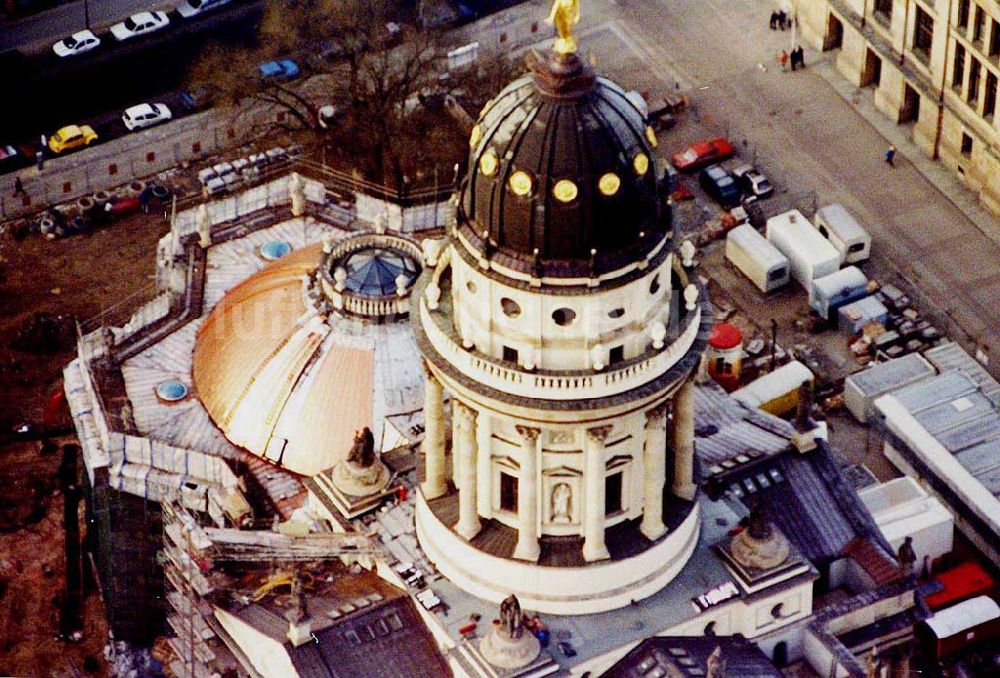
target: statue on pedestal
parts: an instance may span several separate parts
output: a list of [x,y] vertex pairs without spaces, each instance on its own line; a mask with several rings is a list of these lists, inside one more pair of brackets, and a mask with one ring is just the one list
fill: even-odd
[[536,659],[541,649],[540,641],[530,633],[525,633],[522,611],[517,597],[511,594],[500,605],[500,619],[494,620],[492,630],[480,641],[479,649],[486,661],[499,668],[514,669],[526,666]]

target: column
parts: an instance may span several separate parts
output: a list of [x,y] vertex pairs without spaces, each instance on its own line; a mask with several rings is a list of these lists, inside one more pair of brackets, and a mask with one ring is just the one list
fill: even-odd
[[453,398],[453,408],[455,412],[455,422],[458,426],[453,432],[453,453],[460,458],[459,471],[460,475],[459,480],[459,520],[454,530],[469,541],[480,531],[481,526],[477,510],[476,424],[477,412]]
[[645,439],[644,444],[644,491],[643,518],[640,528],[641,532],[650,540],[657,540],[666,530],[663,520],[663,489],[666,477],[666,405],[662,404],[646,413]]
[[476,456],[477,476],[477,492],[478,514],[484,518],[491,518],[493,514],[491,505],[492,493],[491,458],[492,436],[492,419],[487,411],[479,411],[476,421],[476,428],[477,450]]
[[537,561],[540,554],[538,527],[538,489],[537,466],[539,429],[525,426],[517,426],[516,430],[521,437],[521,445],[520,466],[518,482],[518,513],[519,525],[518,538],[513,557],[524,560]]
[[451,474],[451,478],[454,485],[457,490],[461,491],[461,473],[460,466],[461,460],[458,451],[458,431],[460,427],[458,408],[458,402],[453,396],[451,400],[452,405],[451,410],[452,419],[451,432],[451,459],[452,463]]
[[585,451],[584,478],[585,487],[584,496],[584,543],[582,551],[584,559],[590,562],[609,558],[610,556],[605,544],[605,499],[606,477],[605,442],[612,429],[611,424],[594,428],[587,429],[587,443]]
[[443,397],[443,387],[425,363],[424,406],[425,428],[422,448],[425,458],[425,479],[421,486],[425,499],[433,499],[444,495],[447,491],[445,476],[445,443]]
[[697,489],[694,482],[694,385],[692,380],[688,380],[681,387],[673,399],[673,411],[672,444],[674,455],[674,477],[672,490],[675,495],[689,501],[694,499]]

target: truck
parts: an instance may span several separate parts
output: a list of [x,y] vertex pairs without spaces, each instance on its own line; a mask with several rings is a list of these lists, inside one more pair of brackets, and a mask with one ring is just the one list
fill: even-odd
[[829,275],[813,280],[809,287],[809,306],[820,317],[829,322],[835,322],[837,310],[844,305],[868,295],[868,279],[856,266],[848,266]]
[[870,258],[872,240],[870,234],[839,202],[819,208],[814,216],[814,226],[823,237],[830,241],[841,254],[845,263],[855,263]]
[[842,263],[842,257],[835,247],[819,233],[799,211],[794,209],[767,219],[766,225],[766,238],[784,255],[789,259],[791,275],[807,290],[814,279],[826,276],[837,271]]
[[749,224],[743,224],[733,229],[727,234],[725,253],[726,258],[732,263],[762,292],[769,292],[785,285],[789,280],[789,259]]

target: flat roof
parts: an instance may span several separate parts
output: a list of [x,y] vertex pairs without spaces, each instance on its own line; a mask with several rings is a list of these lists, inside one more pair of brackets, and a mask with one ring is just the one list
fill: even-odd
[[902,357],[875,364],[871,367],[849,375],[846,380],[864,395],[879,395],[887,392],[897,387],[911,383],[915,380],[936,374],[934,367],[922,356],[918,353],[912,353]]

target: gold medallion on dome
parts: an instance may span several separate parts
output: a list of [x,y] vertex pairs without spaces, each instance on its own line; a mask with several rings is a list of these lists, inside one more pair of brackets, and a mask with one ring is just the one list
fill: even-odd
[[479,166],[483,175],[488,176],[492,176],[496,173],[498,166],[498,158],[495,151],[493,149],[489,149],[480,157]]
[[602,194],[609,197],[615,195],[618,191],[621,184],[621,180],[617,174],[609,172],[604,174],[599,180],[598,187]]
[[645,126],[645,136],[651,147],[656,148],[658,144],[658,141],[654,130],[649,126]]
[[633,158],[633,167],[637,175],[644,176],[649,168],[649,158],[645,154],[640,152]]
[[575,183],[567,179],[562,179],[555,184],[552,191],[555,198],[561,202],[566,203],[572,202],[578,196],[578,189]]
[[469,142],[470,147],[475,148],[479,142],[482,136],[482,131],[481,126],[477,124],[473,127],[470,135]]
[[519,197],[525,197],[531,194],[533,187],[533,181],[531,175],[521,169],[513,173],[508,180],[508,184],[512,192]]

